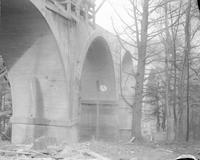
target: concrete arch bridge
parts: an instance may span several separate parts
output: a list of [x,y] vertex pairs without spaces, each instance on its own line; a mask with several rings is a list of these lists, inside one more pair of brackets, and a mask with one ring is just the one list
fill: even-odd
[[[112,138],[129,137],[130,132],[131,112],[122,100],[120,94],[119,76],[120,74],[120,49],[116,39],[112,34],[95,25],[95,15],[94,4],[89,1],[82,2],[61,0],[1,0],[0,39],[0,51],[4,58],[7,64],[9,72],[9,78],[11,85],[12,103],[13,107],[12,126],[12,143],[26,143],[42,136],[52,137],[59,141],[74,142],[81,138],[91,138],[96,135],[99,138]],[[125,68],[132,66],[128,60],[125,60]],[[132,97],[130,91],[127,96]]]

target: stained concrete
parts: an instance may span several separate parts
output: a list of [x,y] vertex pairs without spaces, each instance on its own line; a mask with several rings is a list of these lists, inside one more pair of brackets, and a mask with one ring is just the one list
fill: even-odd
[[100,104],[99,119],[99,135],[100,136],[96,137],[96,121],[97,123],[96,115],[97,111],[96,113],[97,107],[96,109],[96,104],[82,104],[81,109],[82,107],[80,126],[79,132],[81,140],[96,138],[100,139],[109,140],[119,140],[119,129],[118,122],[119,120],[117,116],[117,111],[116,104]]
[[[85,116],[83,124],[87,124],[92,121],[91,127],[94,128],[95,111],[96,99],[101,103],[100,117],[101,133],[102,137],[118,137],[121,130],[124,129],[123,117],[129,117],[130,113],[127,106],[120,97],[119,80],[120,49],[116,39],[113,35],[99,27],[93,28],[86,22],[82,20],[77,24],[47,9],[45,1],[41,0],[2,0],[2,14],[0,28],[0,50],[6,60],[9,70],[9,77],[11,84],[11,88],[13,103],[12,132],[12,143],[25,143],[32,142],[37,138],[43,136],[54,137],[59,142],[74,142],[78,140],[78,127],[82,134],[86,132],[80,128],[85,126],[79,122],[81,118]],[[108,91],[102,95],[98,95],[96,83],[97,79],[98,81],[108,86]],[[130,124],[126,125],[126,131],[130,134]],[[84,108],[82,113],[81,108]],[[91,120],[86,119],[91,117]]]

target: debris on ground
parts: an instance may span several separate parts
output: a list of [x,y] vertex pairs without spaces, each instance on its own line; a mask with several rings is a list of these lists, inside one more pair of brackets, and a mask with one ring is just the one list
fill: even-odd
[[[119,143],[99,141],[94,141],[85,142],[74,144],[53,144],[55,140],[42,137],[38,139],[32,144],[26,145],[19,145],[5,144],[0,147],[0,160],[147,160],[151,159],[156,160],[176,160],[176,158],[184,154],[186,155],[189,154],[193,155],[198,158],[198,152],[200,148],[200,145],[195,145],[188,147],[176,145],[172,146],[167,145],[149,144],[141,144],[136,141],[131,144],[123,143]],[[43,147],[39,147],[40,144]]]
[[[25,145],[9,145],[1,147],[0,148],[0,160],[30,160],[79,160],[112,160],[99,154],[91,150],[87,147],[87,143],[85,147],[81,147],[80,145],[67,145],[63,147],[63,145],[57,146],[45,146],[45,150],[44,148],[44,144],[40,143],[42,141],[38,140],[35,147],[35,144]],[[39,150],[38,145],[38,144],[42,144],[41,150]],[[36,147],[37,145],[37,149],[38,150],[32,149]]]
[[133,144],[136,138],[134,137],[132,137],[129,142],[131,144],[132,142]]

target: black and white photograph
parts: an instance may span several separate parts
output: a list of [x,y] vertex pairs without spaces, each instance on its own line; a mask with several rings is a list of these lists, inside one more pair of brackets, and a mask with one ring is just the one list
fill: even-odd
[[200,0],[0,0],[0,160],[200,160]]

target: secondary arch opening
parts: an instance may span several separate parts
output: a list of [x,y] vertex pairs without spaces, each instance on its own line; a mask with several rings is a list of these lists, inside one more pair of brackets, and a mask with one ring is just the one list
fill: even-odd
[[132,57],[130,53],[126,52],[123,57],[122,59],[121,66],[121,91],[124,97],[129,98],[131,100],[133,99],[134,93],[135,80],[134,75],[134,70]]
[[81,98],[81,108],[80,129],[79,127],[80,133],[80,139],[90,139],[94,137],[99,138],[109,138],[107,139],[113,138],[113,134],[116,130],[115,122],[115,113],[114,115],[116,104],[115,105],[116,97],[116,86],[115,77],[114,66],[111,53],[108,45],[106,41],[101,37],[97,37],[91,44],[87,52],[82,71],[81,82],[81,88],[80,92]]

